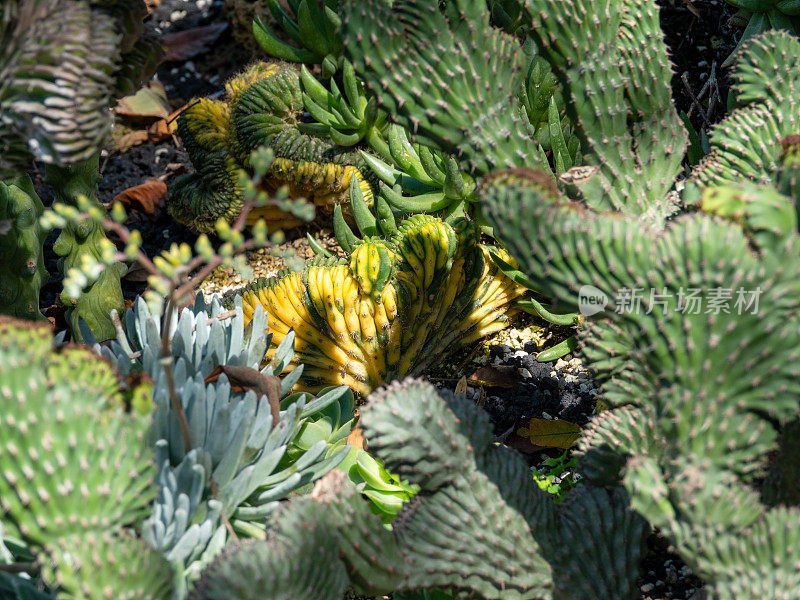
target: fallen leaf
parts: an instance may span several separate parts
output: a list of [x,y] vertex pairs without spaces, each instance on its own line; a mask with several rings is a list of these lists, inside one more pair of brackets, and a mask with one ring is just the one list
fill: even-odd
[[138,283],[143,283],[147,282],[151,274],[145,267],[143,267],[136,262],[135,262],[130,265],[127,272],[124,276],[124,279],[129,282]]
[[350,433],[347,438],[346,443],[352,447],[364,450],[364,443],[363,432],[360,427],[355,427]]
[[168,117],[172,111],[168,101],[164,87],[159,81],[150,81],[148,85],[142,88],[133,95],[123,97],[117,103],[114,110],[119,115],[127,118],[144,119],[159,119]]
[[571,447],[579,437],[582,429],[576,424],[568,421],[557,419],[529,418],[526,424],[517,429],[517,435],[525,438],[533,444],[540,446],[567,449]]
[[165,61],[177,61],[186,60],[208,50],[211,45],[227,27],[228,23],[223,22],[172,33],[163,34],[162,39],[166,52]]
[[165,183],[159,179],[153,178],[139,185],[127,189],[120,193],[114,197],[114,202],[120,202],[124,205],[144,212],[149,215],[154,215],[160,203],[164,198],[167,191],[167,187]]
[[467,389],[467,381],[466,377],[461,377],[458,381],[456,385],[454,393],[462,395],[466,395]]
[[511,388],[519,382],[520,378],[516,367],[500,365],[502,366],[488,366],[478,368],[468,379],[475,382],[491,387]]
[[264,374],[254,368],[243,366],[220,365],[214,368],[205,379],[205,383],[212,383],[217,381],[224,372],[230,383],[232,391],[243,392],[252,390],[256,393],[257,397],[266,396],[269,402],[271,411],[273,428],[279,423],[281,380],[276,376]]
[[152,14],[153,11],[157,8],[161,6],[161,0],[145,0],[148,15]]
[[117,149],[122,153],[134,146],[142,144],[149,141],[149,135],[147,130],[138,130],[122,135],[117,141]]

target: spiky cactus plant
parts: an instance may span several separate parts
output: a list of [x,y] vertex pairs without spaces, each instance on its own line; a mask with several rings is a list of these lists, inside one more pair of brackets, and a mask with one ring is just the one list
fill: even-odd
[[738,49],[742,47],[748,41],[771,28],[789,31],[796,35],[800,34],[800,3],[796,0],[725,0],[731,5],[739,9],[731,21],[744,27],[738,46],[723,63],[723,67],[729,66],[735,62]]
[[[492,427],[485,413],[462,397],[436,393],[432,385],[410,379],[373,394],[361,418],[372,448],[398,476],[420,486],[421,492],[400,512],[389,532],[337,471],[321,479],[309,497],[292,500],[276,518],[265,543],[234,547],[211,566],[199,584],[194,597],[200,600],[302,597],[341,599],[348,582],[358,593],[375,594],[422,588],[451,588],[466,596],[500,600],[566,598],[622,600],[637,597],[638,561],[643,551],[644,522],[628,509],[623,489],[586,486],[573,492],[558,506],[537,486],[523,460],[512,450],[492,444]],[[307,563],[320,551],[327,557],[310,570]]]
[[140,82],[152,75],[162,54],[159,44],[153,38],[143,34],[142,19],[147,15],[144,1],[136,0],[90,2],[82,0],[11,0],[4,4],[0,19],[0,175],[13,175],[26,168],[32,156],[48,164],[66,165],[90,158],[102,145],[110,132],[111,120],[110,105],[113,97],[133,92]]
[[[348,259],[320,258],[307,262],[302,273],[285,272],[268,280],[260,280],[241,291],[247,316],[262,307],[274,336],[268,356],[272,356],[282,338],[292,333],[297,337],[295,362],[306,364],[300,384],[312,390],[332,384],[346,384],[364,396],[385,382],[409,375],[418,375],[460,347],[506,327],[515,300],[524,290],[500,271],[488,257],[488,250],[478,242],[478,229],[464,218],[452,225],[429,215],[416,215],[395,226],[393,222],[382,222],[384,237],[357,238],[349,229]],[[377,221],[371,218],[377,234]]]
[[[456,155],[465,169],[477,177],[495,169],[543,165],[516,94],[520,91],[523,51],[513,39],[489,26],[490,15],[482,1],[452,1],[440,12],[439,3],[425,0],[404,0],[389,6],[379,0],[344,4],[343,32],[345,51],[369,89],[379,98],[380,105],[422,142]],[[524,5],[532,22],[532,35],[560,82],[567,105],[567,114],[575,125],[587,169],[568,171],[561,177],[579,186],[583,196],[593,207],[618,209],[659,219],[675,209],[666,197],[680,168],[686,134],[670,99],[670,68],[654,5],[650,2],[541,2]],[[586,173],[597,173],[584,183]],[[378,46],[369,40],[381,38]],[[615,185],[624,178],[626,186]]]
[[38,221],[43,212],[44,208],[28,176],[21,176],[4,182],[0,181],[0,224],[0,253],[4,258],[0,267],[0,309],[3,313],[22,318],[44,320],[39,308],[39,291],[48,278],[44,265],[43,252],[44,232]]
[[[142,19],[148,14],[142,0],[88,2],[84,0],[9,0],[0,11],[0,176],[13,177],[25,169],[33,157],[47,164],[47,181],[54,186],[58,201],[76,204],[78,192],[94,200],[99,150],[109,136],[112,121],[110,107],[113,98],[134,91],[143,80],[151,76],[163,53],[158,42],[143,33]],[[110,308],[121,307],[120,264],[105,269],[97,283],[77,299],[72,293],[62,299],[70,309],[68,318],[73,333],[79,338],[78,319],[85,319],[98,337],[106,340],[114,334],[108,316]],[[67,269],[80,263],[84,254],[97,255],[106,239],[104,232],[78,224],[63,232],[57,247]],[[23,237],[37,237],[34,223]]]
[[120,398],[118,377],[109,364],[83,347],[70,347],[53,351],[50,327],[0,316],[0,374],[4,398],[0,416],[3,427],[0,457],[0,517],[36,557],[35,575],[39,575],[48,587],[58,590],[61,598],[101,599],[113,588],[114,597],[158,600],[169,598],[169,569],[164,559],[129,532],[141,522],[154,495],[152,454],[146,443],[147,420],[135,414],[126,414]]

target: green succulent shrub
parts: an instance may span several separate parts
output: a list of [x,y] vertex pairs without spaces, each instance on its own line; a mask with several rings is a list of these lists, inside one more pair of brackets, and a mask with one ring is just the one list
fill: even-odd
[[15,317],[39,320],[45,320],[39,308],[39,291],[49,277],[44,267],[43,248],[45,234],[38,221],[45,208],[35,191],[30,176],[20,176],[5,182],[0,181],[0,254],[4,257],[0,269],[0,311]]
[[362,412],[362,424],[371,449],[400,477],[419,486],[420,491],[400,512],[388,530],[342,473],[335,470],[320,480],[310,495],[290,500],[271,523],[266,541],[233,546],[207,569],[192,596],[196,599],[305,598],[340,599],[349,585],[358,593],[374,595],[423,588],[450,588],[464,596],[504,599],[583,598],[618,600],[638,597],[638,560],[642,554],[645,523],[629,509],[624,490],[581,485],[558,506],[538,487],[518,453],[492,443],[492,428],[486,413],[464,398],[447,393],[438,394],[430,384],[407,378],[373,394]]
[[[246,327],[240,299],[230,312],[216,298],[208,305],[200,293],[193,304],[173,316],[169,325],[174,384],[189,426],[185,433],[172,403],[161,351],[161,320],[141,299],[125,314],[126,334],[119,325],[118,338],[101,350],[127,380],[137,380],[136,373],[144,373],[153,381],[152,424],[147,437],[155,450],[160,492],[153,504],[153,513],[142,525],[142,538],[163,553],[176,570],[173,598],[184,598],[204,566],[233,538],[264,536],[264,522],[281,500],[302,489],[341,462],[350,448],[339,442],[349,434],[353,418],[341,418],[352,412],[353,394],[345,387],[327,389],[318,398],[289,392],[304,369],[300,365],[280,379],[276,378],[292,358],[294,337],[286,337],[266,367],[260,367],[270,341],[263,312],[257,311]],[[275,398],[264,398],[259,382],[276,384]],[[206,381],[218,366],[227,368],[216,381]],[[278,403],[278,422],[274,422],[273,400]],[[251,389],[234,391],[245,379]],[[341,422],[326,432],[325,423]]]

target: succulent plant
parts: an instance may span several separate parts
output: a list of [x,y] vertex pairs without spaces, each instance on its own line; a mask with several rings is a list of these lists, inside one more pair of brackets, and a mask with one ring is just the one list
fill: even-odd
[[[136,372],[146,373],[153,382],[153,421],[149,434],[160,470],[157,481],[161,488],[150,517],[144,522],[142,538],[162,552],[177,569],[174,598],[185,598],[192,581],[231,538],[223,520],[228,519],[231,529],[242,537],[263,536],[263,522],[281,500],[317,479],[344,459],[350,448],[337,442],[349,433],[351,421],[342,422],[340,435],[315,436],[311,430],[328,416],[352,410],[352,393],[344,387],[329,389],[317,398],[288,393],[304,369],[301,365],[278,380],[279,420],[276,424],[271,402],[252,389],[236,391],[243,384],[237,377],[266,378],[282,373],[293,354],[293,336],[285,337],[268,365],[260,369],[269,340],[265,316],[258,310],[246,324],[240,299],[229,312],[216,298],[209,305],[199,293],[193,305],[182,310],[169,324],[175,388],[186,414],[192,446],[187,446],[177,414],[173,410],[161,354],[161,321],[141,298],[125,315],[127,335],[122,331],[103,352],[128,379]],[[224,367],[214,382],[215,368]]]
[[796,35],[800,35],[800,3],[796,0],[725,0],[731,5],[739,9],[731,21],[745,27],[736,48],[721,66],[725,67],[729,66],[735,62],[738,49],[742,47],[744,43],[771,28],[788,31]]
[[[546,165],[527,120],[531,99],[524,109],[519,102],[522,69],[531,63],[515,39],[489,26],[490,15],[483,2],[448,2],[443,12],[435,1],[411,0],[396,2],[390,7],[378,0],[344,4],[343,29],[345,52],[366,85],[379,99],[379,104],[402,126],[413,132],[417,141],[455,155],[468,173],[479,177],[494,169]],[[583,198],[594,207],[618,209],[659,219],[675,210],[667,195],[679,171],[686,134],[669,96],[671,71],[658,22],[657,11],[651,3],[605,2],[600,9],[580,2],[529,2],[524,6],[532,23],[531,36],[537,42],[539,55],[548,61],[563,91],[569,117],[576,129],[585,163],[560,175],[580,188]],[[377,46],[369,41],[378,35],[384,42]],[[614,185],[619,178],[630,182],[625,186]],[[592,40],[586,44],[572,44],[575,39]],[[454,70],[465,75],[454,78]]]
[[[300,383],[303,389],[315,390],[328,385],[345,384],[364,396],[386,381],[420,373],[458,348],[504,328],[522,289],[506,276],[488,259],[488,250],[479,243],[476,225],[463,219],[451,225],[430,215],[415,215],[397,225],[387,221],[380,224],[385,237],[358,238],[349,230],[348,259],[320,257],[307,262],[301,273],[282,272],[275,277],[250,284],[241,293],[247,318],[260,307],[266,311],[274,342],[266,356],[272,357],[283,337],[293,332],[297,339],[294,363],[306,365]],[[379,224],[372,219],[377,234]]]
[[[68,307],[66,318],[75,339],[83,340],[79,324],[81,320],[85,321],[96,339],[102,341],[114,338],[115,332],[110,316],[112,310],[122,310],[123,300],[120,277],[127,272],[127,267],[119,261],[102,270],[97,279],[82,291],[65,289],[61,293],[61,302]],[[96,188],[99,181],[98,166],[99,155],[68,167],[50,165],[46,172],[45,182],[55,189],[55,202],[76,206],[81,202],[86,202],[95,210],[104,210],[96,196]],[[99,259],[105,248],[112,246],[100,224],[86,220],[66,224],[52,248],[59,257],[59,269],[64,275],[74,268],[80,268],[86,256]]]
[[142,20],[146,14],[144,1],[134,0],[89,2],[84,0],[8,0],[0,14],[0,163],[0,176],[13,176],[25,169],[32,156],[48,164],[67,165],[90,158],[102,145],[110,132],[111,116],[109,109],[112,98],[132,92],[144,80],[151,76],[162,54],[159,44],[143,32]]
[[[497,178],[485,197],[490,221],[504,223],[503,238],[530,278],[554,297],[576,305],[581,286],[590,286],[610,302],[605,311],[586,320],[581,353],[596,372],[605,399],[614,409],[601,413],[581,442],[582,468],[591,481],[607,484],[621,481],[630,493],[634,507],[671,539],[686,562],[704,579],[711,598],[793,597],[798,584],[791,566],[798,558],[784,532],[794,531],[800,519],[797,509],[769,509],[758,502],[758,493],[750,488],[766,467],[765,458],[776,447],[777,433],[797,417],[797,371],[794,356],[800,349],[796,323],[798,238],[796,218],[780,242],[756,250],[748,232],[756,229],[701,215],[681,218],[664,231],[644,229],[640,223],[614,214],[595,213],[563,201],[549,201],[534,184],[526,187],[517,176]],[[690,288],[708,301],[717,289],[733,290],[729,309],[701,313],[682,305]],[[652,309],[628,307],[621,290],[658,289],[658,304]],[[603,247],[603,262],[587,262],[585,256]],[[743,303],[757,293],[758,311]],[[763,198],[765,207],[774,201],[771,193]],[[771,556],[770,560],[758,563],[755,556]],[[762,198],[753,194],[750,202],[761,203]],[[742,576],[757,569],[756,578]],[[743,377],[731,377],[730,373],[748,373]]]
[[431,385],[411,378],[374,394],[361,415],[372,448],[393,472],[420,486],[421,492],[401,510],[389,531],[340,472],[334,471],[319,481],[311,495],[291,500],[273,520],[266,541],[233,547],[207,570],[193,595],[198,600],[303,597],[341,599],[348,584],[358,593],[375,594],[424,588],[452,588],[460,597],[477,596],[507,600],[515,598],[583,598],[624,600],[637,597],[638,560],[643,553],[644,522],[627,508],[624,490],[585,486],[572,492],[558,507],[537,486],[523,460],[515,452],[492,443],[492,428],[485,413],[462,397],[437,393]]
[[83,347],[67,347],[54,350],[49,326],[0,316],[0,378],[3,382],[2,420],[4,433],[0,455],[0,517],[34,554],[44,583],[65,598],[98,599],[105,597],[111,585],[116,598],[164,599],[169,595],[169,567],[160,555],[129,534],[128,529],[139,525],[154,495],[152,454],[144,441],[148,423],[141,416],[124,413],[116,375],[108,363]]
[[0,253],[4,258],[0,267],[0,309],[4,313],[21,318],[45,320],[39,308],[39,291],[49,277],[44,267],[43,251],[44,233],[39,223],[39,218],[44,210],[42,203],[35,191],[30,176],[21,176],[4,182],[0,181]]
[[[355,177],[368,197],[373,193],[362,173],[367,170],[360,156],[325,139],[304,133],[301,117],[304,110],[299,75],[295,70],[285,65],[258,63],[227,83],[227,102],[202,99],[188,108],[179,119],[178,132],[197,170],[194,174],[182,176],[172,184],[168,209],[174,218],[201,231],[210,231],[219,218],[233,221],[240,211],[243,203],[238,175],[239,170],[248,169],[250,152],[262,146],[271,147],[276,158],[271,165],[264,183],[269,192],[287,184],[293,196],[304,196],[328,212],[347,195],[351,178]],[[268,223],[278,223],[285,228],[303,222],[273,204],[250,211],[249,219],[263,218]]]

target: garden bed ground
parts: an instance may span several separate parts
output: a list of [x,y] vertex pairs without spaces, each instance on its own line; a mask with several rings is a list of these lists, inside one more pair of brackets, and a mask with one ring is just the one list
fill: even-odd
[[[582,425],[589,419],[594,408],[594,385],[578,360],[569,356],[555,364],[540,364],[534,359],[542,344],[561,340],[568,332],[561,330],[538,329],[535,321],[522,319],[511,332],[506,332],[476,349],[468,350],[428,375],[438,385],[454,389],[461,377],[467,377],[467,395],[485,408],[492,418],[497,438],[523,451],[532,466],[563,451],[529,446],[515,437],[515,428],[528,417],[559,418]],[[729,84],[724,70],[719,67],[732,48],[720,40],[734,38],[727,21],[731,11],[723,1],[662,0],[662,23],[676,69],[672,87],[680,109],[691,113],[691,121],[697,130],[723,118]],[[231,25],[226,24],[222,2],[209,0],[162,0],[152,16],[164,33],[188,32],[188,38],[199,28],[213,28],[219,32],[190,57],[163,63],[156,78],[163,84],[172,109],[180,108],[194,96],[219,94],[226,79],[258,57],[234,39]],[[123,153],[113,150],[104,155],[99,197],[102,202],[110,202],[118,193],[157,177],[168,181],[177,173],[192,168],[176,139],[168,138],[159,142],[137,145]],[[699,600],[704,597],[698,580],[656,533],[650,539],[648,556],[642,567],[641,599]],[[151,256],[175,242],[193,242],[195,236],[188,229],[173,222],[160,206],[151,214],[132,210],[129,225],[142,231],[146,252]],[[55,295],[61,290],[51,240],[47,241],[47,267],[52,277],[41,295],[49,316],[62,325]],[[334,244],[329,233],[313,223],[309,228],[287,232],[288,244],[304,259],[310,251],[303,237],[307,229],[320,236],[330,248]],[[132,270],[124,279],[124,294],[129,301],[145,288],[142,274]],[[263,252],[252,255],[259,275],[270,275],[280,267],[279,261]],[[228,273],[218,273],[206,288],[210,291],[223,291],[242,284]],[[37,171],[35,182],[46,204],[53,198]]]

